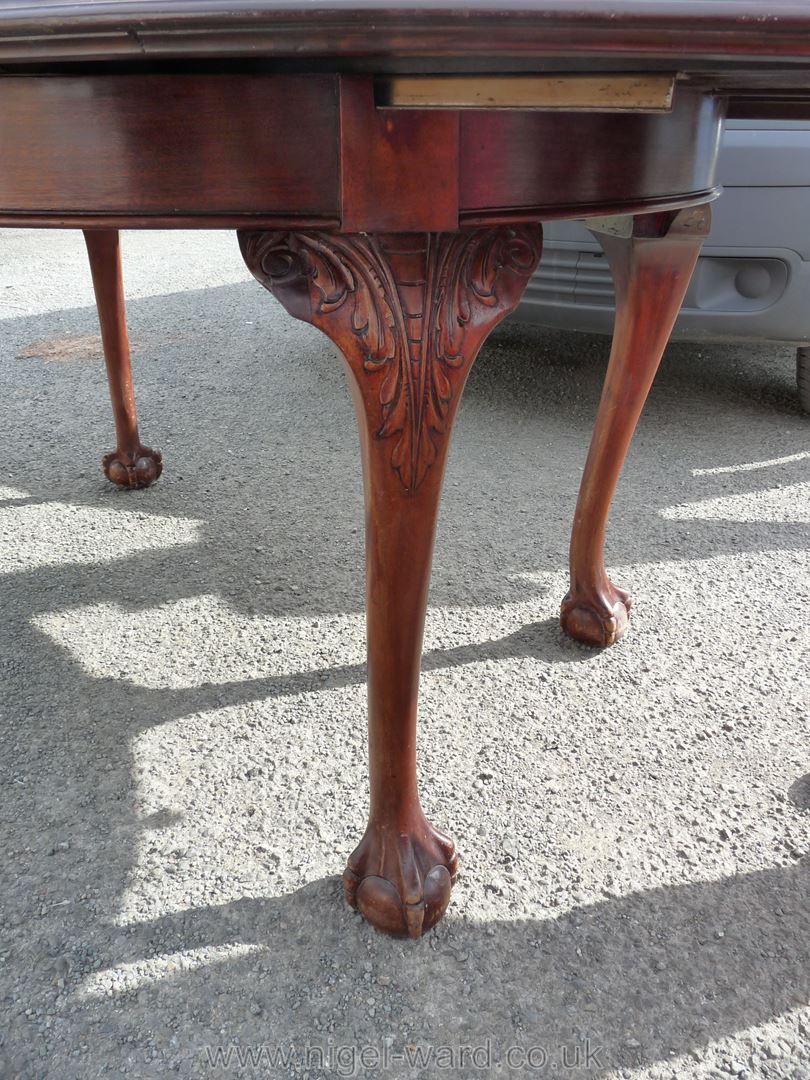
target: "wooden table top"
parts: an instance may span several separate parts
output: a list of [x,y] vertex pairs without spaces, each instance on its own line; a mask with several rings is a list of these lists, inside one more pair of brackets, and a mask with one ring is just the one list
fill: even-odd
[[455,70],[679,70],[730,92],[740,89],[800,89],[810,87],[810,4],[805,0],[593,0],[468,0],[450,5],[444,0],[294,0],[262,0],[250,4],[233,0],[47,0],[0,0],[0,64],[10,65],[80,61],[138,61],[186,58],[294,58],[297,65],[328,62],[342,70],[436,70],[439,57],[442,71]]

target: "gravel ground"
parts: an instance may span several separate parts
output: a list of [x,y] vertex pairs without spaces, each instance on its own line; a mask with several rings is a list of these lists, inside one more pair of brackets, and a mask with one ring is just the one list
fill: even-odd
[[606,341],[509,325],[492,336],[470,379],[451,454],[433,578],[421,703],[421,779],[428,816],[458,839],[463,871],[447,918],[419,944],[381,938],[341,903],[339,873],[363,827],[366,802],[361,486],[353,416],[333,344],[293,320],[246,275],[232,234],[126,234],[124,251],[143,440],[164,450],[165,475],[153,490],[121,495],[104,482],[98,462],[113,434],[81,235],[6,231],[0,234],[0,346],[3,470],[0,476],[2,885],[0,919],[0,1076],[25,1078],[268,1076],[457,1077],[810,1077],[810,742],[807,725],[810,658],[810,422],[796,411],[791,349],[672,346],[633,446],[611,524],[609,559],[615,580],[635,591],[632,632],[617,648],[598,654],[560,637],[556,621],[575,495],[607,353]]

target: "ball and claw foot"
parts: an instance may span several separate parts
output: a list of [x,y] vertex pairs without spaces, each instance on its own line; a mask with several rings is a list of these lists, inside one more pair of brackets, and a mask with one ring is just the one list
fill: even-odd
[[160,453],[147,447],[140,447],[134,452],[123,452],[116,450],[104,456],[102,463],[106,478],[122,489],[136,489],[148,487],[158,479],[162,471],[162,457]]
[[629,593],[611,584],[607,592],[590,596],[569,592],[562,602],[560,614],[561,625],[566,634],[587,645],[603,648],[611,646],[622,637],[627,629],[632,602]]
[[452,887],[457,877],[458,861],[453,842],[436,830],[420,815],[421,819],[415,828],[404,829],[370,823],[360,844],[350,857],[343,877],[345,901],[377,929],[392,936],[417,939],[440,920],[448,905]]

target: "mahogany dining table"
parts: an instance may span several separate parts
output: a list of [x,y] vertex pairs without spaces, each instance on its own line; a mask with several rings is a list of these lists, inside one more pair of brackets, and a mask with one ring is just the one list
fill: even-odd
[[161,476],[162,456],[139,440],[127,335],[118,229],[233,228],[249,271],[297,318],[312,323],[333,339],[345,361],[357,412],[365,491],[370,799],[368,826],[344,873],[345,898],[379,930],[419,938],[446,910],[458,868],[454,845],[422,814],[416,780],[416,715],[423,630],[440,489],[453,422],[468,372],[487,334],[517,305],[541,255],[543,220],[586,218],[611,267],[616,293],[615,337],[573,523],[569,590],[560,607],[563,631],[592,647],[610,646],[627,630],[630,596],[607,577],[603,559],[606,520],[622,464],[710,223],[719,135],[724,117],[810,118],[810,2],[804,0],[341,0],[86,0],[0,1],[0,226],[83,229],[95,291],[118,442],[102,463],[109,481],[127,489],[147,486]]

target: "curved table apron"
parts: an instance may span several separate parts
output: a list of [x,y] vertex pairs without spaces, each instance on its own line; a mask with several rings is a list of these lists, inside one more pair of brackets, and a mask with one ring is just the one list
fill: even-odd
[[140,487],[158,479],[162,458],[140,442],[129,361],[118,238],[118,228],[234,227],[249,270],[296,317],[320,327],[338,345],[348,369],[359,423],[366,507],[369,734],[371,801],[368,827],[344,874],[346,897],[375,927],[415,938],[437,922],[447,907],[458,864],[453,844],[427,821],[420,807],[416,777],[416,716],[421,648],[436,519],[450,434],[467,374],[486,335],[516,306],[541,254],[543,219],[587,216],[610,261],[618,298],[614,343],[576,512],[571,545],[571,586],[560,611],[564,630],[590,645],[611,645],[627,626],[630,597],[607,579],[602,554],[608,509],[626,451],[708,228],[723,102],[707,92],[677,86],[670,112],[617,113],[379,107],[372,77],[360,74],[256,74],[233,71],[210,74],[6,74],[1,82],[0,143],[19,148],[0,164],[0,224],[84,228],[89,251],[116,422],[117,448],[103,460],[108,478],[123,487]]

